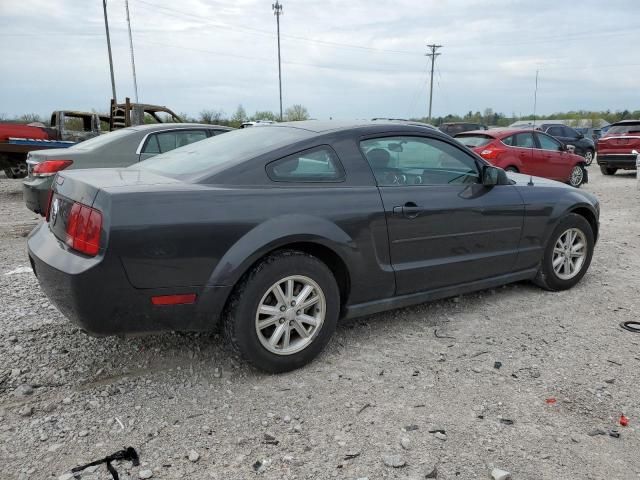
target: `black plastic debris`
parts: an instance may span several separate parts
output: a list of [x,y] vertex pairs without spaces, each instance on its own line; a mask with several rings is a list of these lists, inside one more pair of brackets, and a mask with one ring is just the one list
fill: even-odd
[[139,466],[140,464],[139,457],[136,451],[133,447],[128,447],[103,458],[84,465],[72,468],[71,472],[76,480],[81,478],[81,472],[87,468],[105,463],[108,471],[112,476],[113,480],[119,480],[119,475],[115,468],[113,467],[112,462],[119,460],[132,462],[132,466]]
[[494,368],[496,369],[500,369],[502,366],[502,362],[498,361],[497,360],[494,364]]

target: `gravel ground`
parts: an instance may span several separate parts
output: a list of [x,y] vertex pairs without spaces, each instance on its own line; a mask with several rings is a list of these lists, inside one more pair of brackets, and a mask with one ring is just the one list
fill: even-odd
[[[267,479],[417,479],[436,472],[439,479],[488,479],[493,468],[510,471],[514,479],[636,479],[640,477],[640,387],[640,336],[620,329],[620,321],[636,319],[640,306],[640,193],[630,172],[606,178],[591,166],[591,184],[583,187],[598,194],[602,204],[601,235],[590,271],[576,289],[551,294],[526,283],[376,315],[341,324],[326,351],[314,363],[296,372],[274,376],[259,373],[229,357],[216,334],[173,334],[134,338],[90,338],[69,324],[44,297],[28,267],[24,237],[38,220],[22,204],[19,181],[0,176],[0,435],[0,478],[5,479],[68,479],[70,468],[101,458],[129,445],[138,451],[142,465],[134,468],[130,462],[114,462],[122,478],[246,479],[257,476]],[[103,464],[81,479],[111,479]],[[622,412],[630,419],[628,427],[615,426]],[[616,427],[620,438],[608,435]]]

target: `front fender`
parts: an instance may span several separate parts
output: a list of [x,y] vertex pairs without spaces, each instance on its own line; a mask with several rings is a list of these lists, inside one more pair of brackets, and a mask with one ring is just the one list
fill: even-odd
[[301,214],[289,214],[270,219],[253,228],[238,240],[225,254],[216,265],[208,281],[208,285],[233,286],[253,264],[268,253],[274,250],[294,243],[305,242],[318,244],[330,249],[341,258],[347,266],[357,259],[358,253],[354,240],[340,227],[324,218]]

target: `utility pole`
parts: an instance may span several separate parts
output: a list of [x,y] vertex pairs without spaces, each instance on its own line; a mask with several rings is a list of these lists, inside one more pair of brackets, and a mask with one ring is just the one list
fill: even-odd
[[533,126],[535,129],[536,120],[537,100],[538,80],[538,76],[539,72],[537,68],[536,72],[535,81],[534,99],[533,114]]
[[130,22],[129,5],[128,0],[125,0],[126,16],[128,26],[128,30],[130,45],[130,50],[133,78],[135,98],[136,103],[139,103],[137,82],[135,66],[134,53],[132,38],[131,24]]
[[277,0],[275,4],[272,4],[272,8],[276,17],[277,23],[277,34],[278,56],[278,61],[279,83],[279,93],[280,115],[280,121],[283,121],[282,95],[282,88],[281,65],[280,40],[280,35],[279,18],[283,13],[282,8],[282,4]]
[[111,80],[113,100],[117,103],[116,96],[116,90],[115,85],[113,64],[111,47],[109,30],[107,14],[107,0],[103,0],[104,22],[105,22],[106,36],[108,49],[108,53],[110,69]]
[[429,44],[428,46],[432,52],[426,54],[426,56],[431,58],[431,66],[430,87],[429,104],[428,117],[428,121],[431,121],[432,115],[432,106],[433,86],[434,68],[435,62],[435,58],[442,53],[436,53],[438,49],[442,47],[442,45],[433,44]]

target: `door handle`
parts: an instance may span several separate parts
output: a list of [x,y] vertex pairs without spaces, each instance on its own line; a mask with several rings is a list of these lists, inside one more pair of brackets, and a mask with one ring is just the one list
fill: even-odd
[[423,211],[423,207],[419,206],[413,202],[408,202],[403,206],[395,206],[393,209],[393,213],[397,215],[402,215],[408,218],[415,218]]

